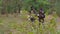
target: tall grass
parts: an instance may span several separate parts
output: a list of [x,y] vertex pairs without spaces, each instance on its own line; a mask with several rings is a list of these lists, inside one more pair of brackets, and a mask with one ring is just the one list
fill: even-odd
[[[8,26],[7,30],[9,27],[9,31],[10,30],[13,30],[13,28],[16,33],[15,34],[60,34],[60,31],[57,32],[56,29],[56,23],[55,20],[56,22],[55,18],[57,17],[53,17],[50,21],[49,19],[49,22],[45,23],[47,24],[42,25],[42,22],[39,28],[39,23],[37,19],[34,23],[35,24],[31,24],[33,23],[27,20],[24,19],[27,19],[27,15],[26,14],[28,12],[23,12],[24,14],[21,14],[23,15],[19,17],[22,19],[22,23],[16,23],[18,22],[13,20],[9,22],[8,22],[7,26]],[[0,29],[1,34],[4,34],[5,31]],[[3,21],[1,18],[0,23],[0,24],[4,22]],[[10,31],[9,34],[13,34],[13,33],[14,32]],[[6,26],[5,24],[4,26]],[[46,16],[47,16],[47,15],[46,14]],[[55,15],[54,14],[54,16],[55,16]],[[44,28],[43,29],[43,27],[44,27]],[[4,28],[3,27],[3,29],[4,29]]]

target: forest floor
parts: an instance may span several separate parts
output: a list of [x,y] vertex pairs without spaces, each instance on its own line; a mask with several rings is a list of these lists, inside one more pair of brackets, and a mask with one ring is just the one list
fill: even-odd
[[[26,18],[20,17],[23,15],[16,17],[12,16],[14,15],[9,15],[9,17],[4,16],[0,16],[0,34],[26,34],[26,32],[24,31],[30,31],[31,29],[29,28],[31,28],[31,24],[29,24]],[[59,17],[57,18],[56,19],[56,26],[58,27],[56,27],[58,32],[58,29],[60,32],[60,17]],[[46,22],[50,21],[52,19],[52,15],[48,15],[45,19]],[[21,31],[21,32],[20,33],[20,31]],[[29,30],[29,29],[30,29],[30,30]]]

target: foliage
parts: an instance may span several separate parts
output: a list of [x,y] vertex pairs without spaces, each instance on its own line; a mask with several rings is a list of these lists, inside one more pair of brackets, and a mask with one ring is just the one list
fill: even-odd
[[[7,0],[0,0],[0,6],[1,4],[4,5],[3,7],[6,6],[4,9],[10,13],[10,12],[14,12],[15,10],[18,10],[20,7],[21,9],[28,10],[28,11],[32,8],[29,7],[33,6],[36,10],[39,10],[39,8],[43,7],[44,11],[47,11],[49,9],[50,3],[48,2],[48,0],[9,0],[7,1]],[[2,4],[2,2],[6,2]],[[6,3],[7,2],[7,3]],[[0,7],[1,7],[1,6]]]

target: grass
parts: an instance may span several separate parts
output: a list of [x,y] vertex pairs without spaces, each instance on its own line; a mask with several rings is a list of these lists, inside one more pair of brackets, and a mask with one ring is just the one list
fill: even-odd
[[56,32],[58,33],[56,34],[60,34],[60,30]]
[[[48,22],[46,22],[46,24],[44,24],[45,28],[44,29],[42,23],[41,24],[40,27],[38,27],[39,25],[38,25],[39,24],[37,20],[35,21],[35,23],[33,24],[30,21],[24,19],[27,19],[27,15],[26,15],[27,12],[23,12],[24,14],[22,14],[22,16],[19,17],[22,19],[22,22],[20,22],[19,23],[17,22],[18,20],[17,20],[14,18],[14,19],[11,19],[11,21],[9,20],[9,21],[7,21],[7,23],[6,22],[4,22],[4,19],[2,18],[0,19],[0,25],[2,26],[0,27],[0,32],[1,34],[6,34],[6,33],[4,33],[5,32],[9,33],[9,34],[49,34],[50,33],[50,34],[60,34],[60,31],[56,31],[56,22],[55,22],[55,19],[56,17],[54,17],[50,20]],[[6,31],[6,30],[9,30],[9,32]],[[10,18],[7,18],[7,19],[10,19]],[[6,24],[8,24],[6,25]],[[8,26],[6,27],[6,26]],[[47,16],[47,15],[46,15]],[[55,15],[54,15],[55,16]],[[6,24],[5,23],[6,23]],[[2,25],[1,24],[2,24]],[[3,27],[2,27],[3,26]],[[3,30],[4,29],[4,30]]]

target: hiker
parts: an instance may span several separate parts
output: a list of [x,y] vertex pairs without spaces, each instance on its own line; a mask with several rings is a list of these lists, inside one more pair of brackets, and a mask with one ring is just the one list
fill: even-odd
[[44,12],[42,8],[40,8],[38,15],[39,24],[40,26],[40,22],[44,23],[44,20],[45,16]]
[[29,20],[32,22],[36,21],[35,20],[35,11],[33,10],[35,10],[33,6],[32,5],[30,12],[29,10],[29,14],[28,17],[29,15]]

